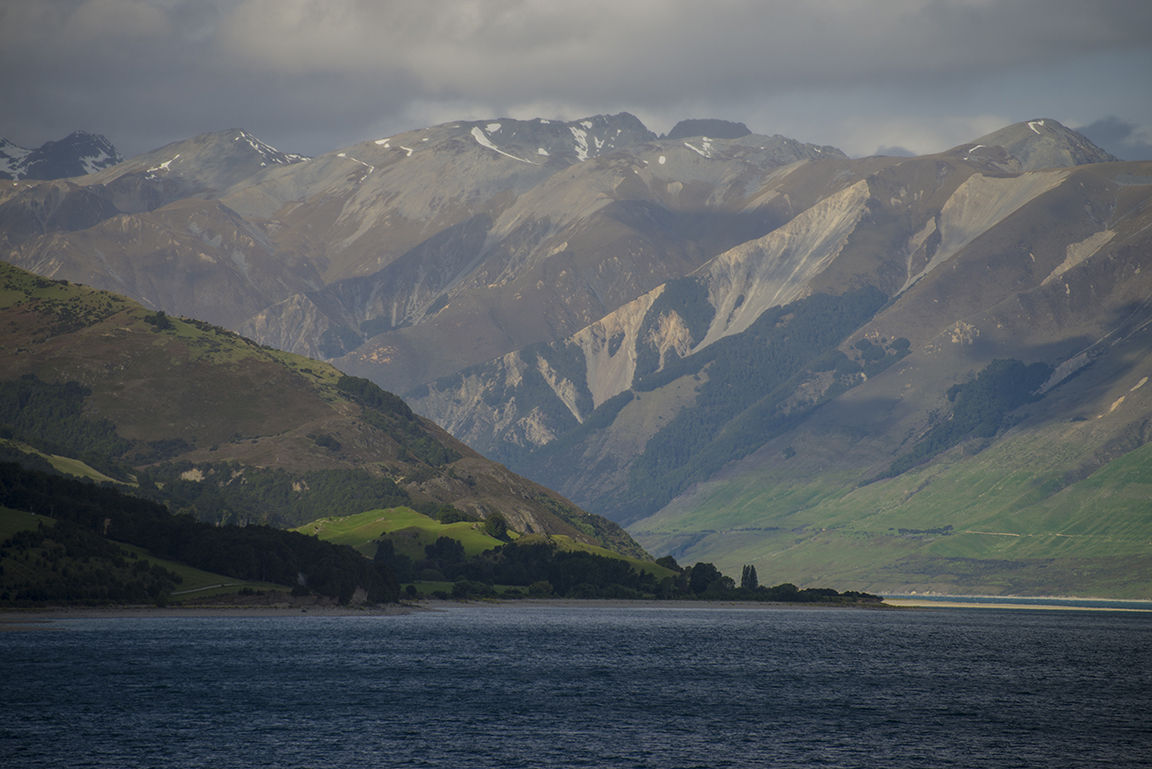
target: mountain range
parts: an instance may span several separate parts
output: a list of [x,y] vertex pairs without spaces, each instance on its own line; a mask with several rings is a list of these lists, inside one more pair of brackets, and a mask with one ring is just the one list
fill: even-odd
[[0,191],[0,257],[26,270],[128,295],[148,308],[224,326],[262,345],[323,360],[389,390],[472,448],[622,525],[652,554],[717,563],[726,572],[754,562],[763,580],[884,592],[1152,595],[1149,448],[1152,408],[1147,389],[1152,162],[1121,162],[1050,118],[1021,122],[934,156],[860,158],[718,120],[686,121],[662,137],[625,112],[573,121],[459,121],[366,142],[309,159],[279,152],[239,129],[194,137],[87,175],[54,181],[18,181]]

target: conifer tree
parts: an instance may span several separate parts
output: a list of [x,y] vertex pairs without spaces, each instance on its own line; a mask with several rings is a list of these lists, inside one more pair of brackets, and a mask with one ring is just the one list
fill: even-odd
[[758,586],[758,579],[755,567],[754,565],[744,565],[742,571],[741,581],[740,585],[742,589],[755,590]]

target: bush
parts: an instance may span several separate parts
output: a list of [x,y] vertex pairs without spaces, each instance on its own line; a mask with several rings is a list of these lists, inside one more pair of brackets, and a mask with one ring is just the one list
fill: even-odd
[[554,592],[552,584],[544,579],[533,583],[528,587],[528,595],[532,598],[548,598],[553,596]]

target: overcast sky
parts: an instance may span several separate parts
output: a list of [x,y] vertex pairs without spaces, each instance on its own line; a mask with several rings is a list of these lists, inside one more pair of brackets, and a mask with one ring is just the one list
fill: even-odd
[[812,0],[773,3],[765,0],[412,0],[0,0],[0,136],[28,148],[81,129],[106,135],[127,157],[208,131],[242,127],[283,151],[314,155],[406,130],[458,119],[547,117],[569,119],[628,110],[660,134],[684,118],[714,117],[743,122],[753,131],[838,147],[852,156],[905,150],[921,154],[946,149],[1013,122],[1046,117],[1079,129],[1123,159],[1152,159],[1152,0]]

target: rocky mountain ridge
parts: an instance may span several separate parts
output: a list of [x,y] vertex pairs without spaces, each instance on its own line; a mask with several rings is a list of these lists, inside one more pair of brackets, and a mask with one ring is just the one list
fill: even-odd
[[34,149],[21,148],[5,139],[0,139],[0,180],[51,180],[86,175],[123,162],[123,158],[105,137],[77,130],[60,141],[49,141]]

